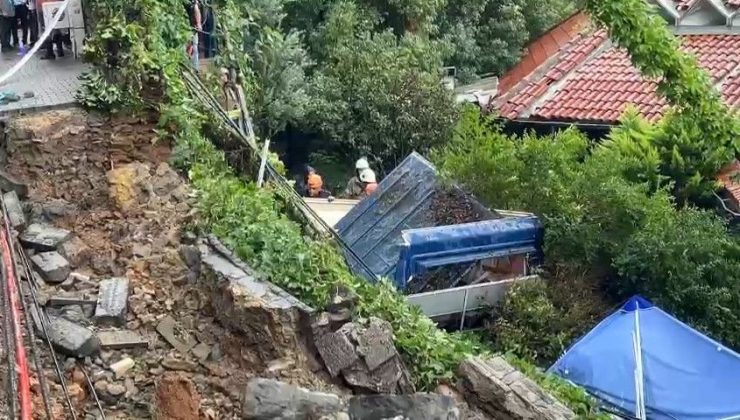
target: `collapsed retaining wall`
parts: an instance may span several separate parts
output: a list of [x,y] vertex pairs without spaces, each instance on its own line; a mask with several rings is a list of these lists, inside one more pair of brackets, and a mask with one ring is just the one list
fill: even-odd
[[[280,288],[262,279],[248,266],[242,262],[212,235],[195,246],[183,252],[184,258],[195,272],[199,272],[198,281],[201,289],[207,293],[215,316],[222,324],[242,335],[246,342],[265,364],[278,359],[290,359],[305,366],[315,366],[315,360],[311,359],[316,353],[311,326],[314,310]],[[459,366],[457,387],[465,402],[480,410],[478,418],[491,418],[503,420],[563,420],[576,418],[575,414],[500,357],[487,358],[471,357]]]
[[538,385],[512,366],[501,357],[497,356],[487,359],[476,357],[465,360],[458,369],[458,388],[468,402],[498,420],[557,420],[576,419],[575,414],[546,392]]
[[[266,281],[261,280],[253,270],[237,258],[212,235],[198,245],[197,252],[197,259],[191,257],[191,264],[197,264],[196,270],[200,273],[198,281],[200,288],[207,293],[215,316],[222,324],[236,332],[242,333],[244,340],[265,364],[278,359],[292,359],[298,364],[304,364],[310,351],[306,339],[310,330],[310,317],[314,310],[278,287]],[[193,249],[189,253],[193,256]]]

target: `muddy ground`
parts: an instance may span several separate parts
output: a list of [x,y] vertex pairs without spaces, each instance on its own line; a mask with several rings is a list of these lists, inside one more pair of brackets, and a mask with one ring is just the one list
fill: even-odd
[[[181,245],[194,237],[187,229],[196,221],[194,194],[180,176],[168,164],[171,150],[168,144],[156,141],[151,120],[119,118],[111,120],[75,110],[49,112],[11,120],[6,147],[6,171],[29,184],[29,195],[26,205],[32,218],[46,220],[75,234],[70,242],[73,271],[91,280],[78,282],[68,291],[57,285],[44,285],[44,296],[94,294],[101,279],[117,276],[127,276],[132,284],[125,328],[149,340],[149,348],[108,351],[83,361],[99,395],[108,419],[192,419],[220,419],[239,418],[242,393],[249,378],[254,376],[275,377],[311,388],[342,392],[326,382],[323,375],[296,369],[289,360],[272,369],[255,362],[256,358],[242,340],[220,326],[211,316],[209,303],[194,285],[194,279],[180,254]],[[83,374],[72,359],[59,356],[79,418],[95,419],[97,411]],[[155,329],[165,316],[171,316],[179,323],[180,333],[195,338],[206,355],[178,352]],[[45,354],[46,376],[50,380],[55,418],[69,418],[63,400],[61,389],[47,354]],[[82,304],[55,310],[61,315],[94,329],[90,308]],[[109,366],[127,357],[134,360],[135,366],[120,376],[113,375]],[[36,380],[36,418],[44,418]]]

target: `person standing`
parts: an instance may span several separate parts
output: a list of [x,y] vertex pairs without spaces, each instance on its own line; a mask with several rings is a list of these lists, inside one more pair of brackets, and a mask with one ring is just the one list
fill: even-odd
[[[11,33],[11,37],[15,40],[14,45],[19,48],[23,45],[27,44],[28,31],[29,27],[28,20],[28,13],[27,0],[14,0],[15,17],[14,22],[14,26]],[[22,37],[18,39],[18,28],[21,31]],[[19,23],[21,27],[17,27]]]
[[203,23],[202,21],[203,29],[204,53],[205,58],[214,58],[216,51],[215,22],[215,16],[213,12],[213,7],[209,4],[204,5],[203,18]]
[[370,168],[369,164],[366,158],[362,157],[356,161],[355,168],[355,175],[348,182],[343,194],[343,197],[350,198],[354,198],[358,197],[364,193],[365,187],[364,183],[361,181],[360,176],[362,172]]
[[26,40],[24,36],[24,42],[28,41],[28,46],[33,47],[38,39],[38,35],[39,25],[36,4],[36,0],[28,0],[28,20],[30,39]]
[[200,32],[202,32],[202,18],[199,0],[184,0],[184,5],[189,18],[189,22],[193,29],[193,33],[188,50],[188,51],[191,56],[192,65],[195,71],[199,71],[199,42]]
[[15,8],[13,0],[0,0],[0,47],[3,53],[11,51],[12,47],[10,43],[11,30],[14,25],[13,22],[15,18]]

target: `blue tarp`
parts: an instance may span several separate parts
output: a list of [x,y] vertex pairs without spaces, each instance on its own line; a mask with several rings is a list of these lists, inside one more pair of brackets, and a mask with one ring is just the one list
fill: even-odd
[[636,328],[636,317],[639,321],[645,402],[647,419],[699,419],[703,420],[740,419],[740,355],[686,325],[639,296],[631,299],[617,311],[605,319],[575,344],[548,370],[585,388],[594,395],[628,414],[635,415],[635,354],[633,344],[633,332]]
[[[391,277],[395,274],[402,242],[401,235],[404,230],[435,226],[435,221],[429,210],[435,193],[439,187],[437,180],[437,174],[434,166],[420,155],[414,152],[409,156],[379,183],[377,190],[359,203],[335,225],[340,236],[377,276]],[[474,202],[477,211],[487,220],[499,217],[479,203]],[[349,263],[354,272],[374,281],[352,257],[348,256]]]
[[438,227],[405,230],[402,234],[403,242],[394,279],[397,288],[403,289],[411,276],[419,274],[433,268],[451,264],[467,263],[490,258],[511,255],[536,254],[540,247],[543,230],[536,216],[529,217],[497,219],[478,222]]

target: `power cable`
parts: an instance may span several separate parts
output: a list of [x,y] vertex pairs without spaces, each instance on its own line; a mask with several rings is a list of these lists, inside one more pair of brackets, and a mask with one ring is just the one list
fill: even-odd
[[[367,274],[370,279],[376,280],[379,278],[345,241],[339,236],[337,232],[322,219],[297,193],[271,163],[266,162],[266,171],[277,187],[285,194],[285,198],[302,212],[309,222],[318,225],[330,235],[351,258],[358,263],[363,272]],[[251,148],[255,156],[259,157],[261,151],[255,140],[251,125],[251,121],[247,121],[248,130],[251,135],[247,136],[234,121],[230,119],[227,113],[215,97],[207,89],[189,66],[183,64],[183,76],[189,89],[203,105],[218,116],[223,124],[243,143]],[[243,114],[248,118],[248,110],[242,109]]]

